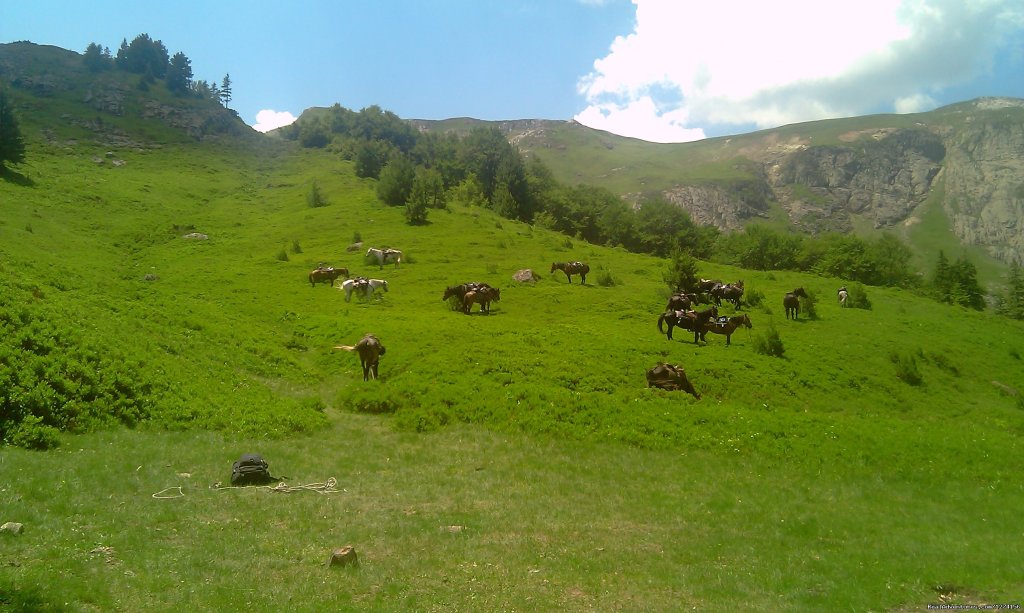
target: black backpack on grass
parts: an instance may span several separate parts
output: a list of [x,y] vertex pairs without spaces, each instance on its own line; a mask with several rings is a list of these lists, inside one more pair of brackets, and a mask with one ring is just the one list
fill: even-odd
[[231,482],[231,486],[264,485],[280,480],[271,476],[267,462],[259,454],[244,454],[240,459],[233,463]]

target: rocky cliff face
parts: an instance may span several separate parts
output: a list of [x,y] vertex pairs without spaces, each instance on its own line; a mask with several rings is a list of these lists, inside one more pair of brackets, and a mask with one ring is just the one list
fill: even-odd
[[932,195],[939,196],[956,236],[965,244],[984,246],[991,255],[1006,262],[1024,263],[1024,100],[982,99],[935,112],[932,121],[920,122],[910,128],[878,128],[841,134],[839,145],[812,146],[808,140],[798,140],[779,148],[768,136],[763,147],[745,147],[743,154],[759,163],[759,176],[739,190],[732,185],[678,185],[663,192],[666,198],[687,209],[695,220],[731,230],[764,213],[774,201],[784,209],[795,226],[806,231],[850,231],[855,216],[870,221],[876,229],[891,228],[914,221],[914,210]]
[[979,100],[975,110],[964,110],[964,126],[946,137],[948,152],[944,163],[945,193],[944,206],[955,234],[965,243],[985,246],[992,255],[1006,262],[1024,263],[1024,122],[1019,119],[1020,115],[990,114],[981,111],[1003,108],[1024,108],[1024,101],[997,100]]

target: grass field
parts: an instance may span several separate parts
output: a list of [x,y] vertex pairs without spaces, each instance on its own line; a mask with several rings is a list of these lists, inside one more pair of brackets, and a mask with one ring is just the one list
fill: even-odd
[[[124,361],[123,374],[151,380],[153,404],[134,428],[112,427],[61,436],[56,451],[0,450],[0,520],[24,523],[22,535],[1,534],[0,610],[327,610],[921,610],[929,603],[1022,603],[1024,567],[1019,555],[1024,381],[1024,324],[945,305],[899,290],[868,287],[873,310],[840,309],[834,298],[839,279],[701,265],[701,276],[743,281],[765,304],[746,308],[755,327],[698,346],[682,331],[670,342],[655,327],[665,303],[664,260],[591,245],[472,209],[431,210],[426,226],[408,226],[402,210],[377,203],[372,182],[354,177],[349,164],[326,152],[294,150],[283,143],[175,145],[118,149],[123,167],[112,167],[100,143],[35,138],[20,182],[0,181],[0,269],[7,330],[36,342],[19,322],[34,321],[57,349],[69,340]],[[233,459],[255,450],[292,486],[338,481],[334,493],[210,488],[228,480]],[[390,281],[382,300],[344,302],[341,291],[305,280],[318,261]],[[473,280],[489,282],[503,291],[490,315],[461,315],[440,299],[446,286]],[[660,361],[682,364],[704,399],[645,388],[644,371]],[[355,343],[366,331],[377,334],[387,348],[379,381],[363,383],[357,358],[332,346]],[[345,248],[358,237],[367,246],[392,246],[407,254],[401,266],[378,269]],[[817,318],[784,319],[781,295],[799,285],[817,297]],[[587,260],[593,270],[585,286],[548,273],[551,261]],[[358,569],[327,568],[331,549],[351,543],[362,560]],[[755,353],[755,340],[774,328],[786,349],[782,358]],[[305,197],[315,179],[329,205],[310,209]],[[530,267],[543,277],[534,285],[519,285],[510,275]],[[83,377],[54,366],[54,378]],[[38,367],[61,363],[53,351]]]

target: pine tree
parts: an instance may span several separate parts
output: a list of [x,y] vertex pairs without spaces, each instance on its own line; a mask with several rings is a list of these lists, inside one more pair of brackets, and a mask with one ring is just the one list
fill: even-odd
[[229,74],[225,74],[222,80],[219,91],[219,97],[223,106],[227,107],[232,98],[231,80]]
[[0,88],[0,170],[5,169],[5,163],[18,164],[23,163],[25,150],[23,139],[15,117],[13,113],[13,106],[9,101],[4,90]]
[[98,43],[90,43],[86,49],[83,57],[83,61],[86,67],[92,72],[100,72],[109,68],[109,49],[105,54],[103,49]]
[[189,91],[191,87],[193,75],[190,60],[182,52],[178,52],[172,58],[166,74],[166,83],[168,90],[178,95],[183,95]]
[[697,261],[689,254],[677,247],[671,252],[669,268],[663,272],[663,279],[672,292],[693,291],[699,280]]

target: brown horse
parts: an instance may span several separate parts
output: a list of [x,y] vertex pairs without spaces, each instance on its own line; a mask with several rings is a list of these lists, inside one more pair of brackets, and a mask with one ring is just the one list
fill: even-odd
[[446,288],[443,294],[442,301],[447,301],[453,298],[457,299],[455,307],[459,310],[464,310],[465,296],[468,292],[491,287],[487,283],[473,282],[468,282],[455,286],[450,286]]
[[727,346],[731,344],[731,336],[734,331],[742,325],[749,329],[753,327],[748,314],[731,317],[725,322],[713,321],[709,321],[705,326],[706,331],[727,336]]
[[800,304],[799,299],[800,297],[807,298],[807,294],[803,288],[799,287],[788,293],[784,297],[783,303],[787,319],[791,318],[794,320],[798,319]]
[[349,277],[349,272],[347,268],[319,267],[310,272],[308,277],[312,287],[318,282],[329,282],[332,287],[335,280],[343,275],[347,280]]
[[698,304],[698,295],[693,293],[676,293],[670,297],[665,310],[690,310],[693,305]]
[[470,314],[472,305],[475,303],[480,304],[480,313],[490,313],[490,301],[500,301],[500,289],[486,286],[473,290],[467,291],[463,298],[463,312],[468,315]]
[[384,355],[386,351],[375,335],[371,334],[366,334],[355,346],[336,346],[333,348],[349,351],[357,351],[359,355],[363,372],[363,378],[365,382],[371,378],[378,379],[378,366],[380,356]]
[[660,363],[646,372],[646,377],[649,387],[655,387],[671,391],[683,390],[689,393],[699,400],[701,397],[689,381],[683,368],[679,366],[664,363]]
[[720,305],[722,299],[733,303],[734,307],[738,309],[740,305],[740,301],[744,292],[743,280],[733,284],[719,285],[711,290],[710,294],[716,305]]
[[702,312],[684,311],[667,311],[660,316],[658,322],[659,332],[664,332],[663,323],[668,323],[668,329],[666,335],[668,340],[673,340],[672,329],[677,327],[694,332],[694,343],[697,344],[699,340],[706,342],[705,335],[705,327],[708,321],[718,316],[717,308],[714,306]]
[[571,284],[571,276],[574,274],[579,274],[581,278],[581,283],[585,284],[586,275],[589,273],[590,269],[589,265],[585,263],[576,261],[578,262],[557,262],[552,264],[550,272],[552,273],[557,270],[562,270],[566,275],[569,283]]

